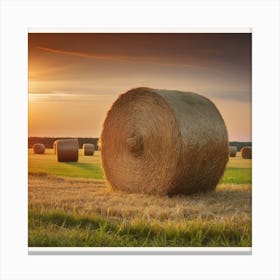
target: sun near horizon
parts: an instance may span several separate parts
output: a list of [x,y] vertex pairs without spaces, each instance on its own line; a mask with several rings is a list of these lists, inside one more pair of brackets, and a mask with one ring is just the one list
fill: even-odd
[[28,67],[29,103],[28,132],[29,136],[54,137],[100,137],[103,122],[109,109],[118,96],[132,88],[143,86],[147,87],[195,92],[205,96],[215,103],[221,114],[226,124],[230,141],[251,141],[251,33],[161,33],[157,34],[147,33],[122,34],[114,33],[29,33],[28,40]]

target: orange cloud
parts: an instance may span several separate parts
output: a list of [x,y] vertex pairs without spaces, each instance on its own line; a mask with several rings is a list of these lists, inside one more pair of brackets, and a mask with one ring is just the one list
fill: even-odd
[[[180,67],[197,69],[204,70],[211,70],[209,69],[211,68],[205,66],[194,64],[179,63],[173,62],[173,63],[160,60],[161,61],[156,61],[154,57],[147,57],[125,56],[118,55],[100,54],[95,54],[76,51],[63,50],[59,49],[52,48],[40,46],[36,47],[41,50],[46,52],[64,55],[74,56],[79,57],[100,60],[104,60],[130,62],[146,62],[164,66],[169,66]],[[211,69],[212,72],[214,70],[212,69]]]

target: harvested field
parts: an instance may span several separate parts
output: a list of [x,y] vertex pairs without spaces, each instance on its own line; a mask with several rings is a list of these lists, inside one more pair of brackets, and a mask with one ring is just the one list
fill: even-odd
[[[215,192],[193,194],[188,196],[184,195],[178,195],[173,197],[141,194],[129,194],[122,192],[114,192],[108,189],[102,176],[96,176],[99,178],[86,177],[87,172],[92,173],[92,171],[79,167],[79,163],[57,163],[52,152],[47,150],[45,166],[41,163],[41,172],[35,172],[35,163],[39,161],[30,150],[29,161],[29,246],[47,246],[84,246],[88,247],[125,246],[184,246],[222,246],[241,247],[251,246],[251,184],[250,175],[251,165],[250,161],[241,159],[240,154],[235,158],[230,159],[225,174]],[[98,167],[100,152],[96,152],[93,157],[86,157],[80,156],[80,163]],[[81,174],[80,178],[67,177],[74,171]],[[55,173],[63,174],[63,167],[68,171],[62,176]],[[57,169],[49,168],[56,165]]]

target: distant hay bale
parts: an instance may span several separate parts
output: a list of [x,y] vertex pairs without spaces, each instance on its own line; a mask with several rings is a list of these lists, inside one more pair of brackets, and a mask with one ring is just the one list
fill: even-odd
[[243,159],[252,159],[252,148],[248,146],[246,146],[242,148],[241,151],[241,155]]
[[194,93],[153,89],[149,88],[135,88],[122,95],[116,100],[107,114],[103,127],[101,138],[102,147],[101,154],[102,164],[108,184],[112,189],[130,192],[156,194],[162,195],[185,194],[214,190],[223,174],[228,158],[228,137],[224,120],[215,106],[211,101],[204,97]]
[[78,161],[79,151],[79,147],[78,140],[76,139],[60,139],[62,140],[57,140],[56,145],[56,150],[57,160],[60,162],[76,162]]
[[55,140],[53,144],[54,155],[55,153],[56,155],[56,149],[57,141],[59,140]]
[[33,148],[33,152],[36,154],[44,154],[45,152],[45,145],[40,143],[35,143],[37,144],[34,144],[32,148]]
[[83,152],[83,155],[88,156],[93,156],[94,154],[95,148],[94,144],[89,143],[85,143],[85,145],[84,143],[82,148]]
[[237,147],[235,146],[229,146],[229,156],[232,157],[236,157],[237,149]]

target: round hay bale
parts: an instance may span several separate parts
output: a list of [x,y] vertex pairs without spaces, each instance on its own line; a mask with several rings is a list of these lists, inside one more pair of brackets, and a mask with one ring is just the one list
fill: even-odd
[[83,151],[83,155],[86,156],[93,156],[94,154],[95,148],[94,144],[89,143],[85,143],[85,145],[84,143],[82,149]]
[[53,146],[54,154],[56,154],[56,150],[57,142],[59,140],[55,140],[53,143]]
[[235,146],[229,146],[229,156],[232,157],[236,157],[237,149],[237,147]]
[[32,148],[34,153],[37,154],[44,154],[45,152],[45,145],[40,143],[35,143],[37,144],[34,144]]
[[241,151],[241,155],[243,159],[252,159],[252,148],[248,146],[246,146],[242,148]]
[[98,151],[101,151],[101,139],[99,137],[97,145]]
[[60,162],[76,162],[78,161],[79,151],[79,147],[78,140],[76,139],[60,139],[62,140],[57,140],[56,146],[56,150],[57,160]]
[[228,158],[228,136],[224,121],[214,104],[206,98],[195,93],[153,89],[149,88],[135,88],[122,95],[116,100],[107,114],[103,127],[101,138],[102,147],[101,154],[102,163],[107,182],[112,189],[130,192],[169,195],[181,193],[186,194],[214,190],[223,174]]

